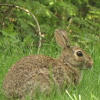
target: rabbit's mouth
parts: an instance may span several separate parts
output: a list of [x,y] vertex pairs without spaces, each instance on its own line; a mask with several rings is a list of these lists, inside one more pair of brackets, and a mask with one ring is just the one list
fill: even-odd
[[84,70],[91,69],[93,66],[93,61],[89,62],[87,61],[82,68],[79,69]]
[[93,61],[89,62],[86,62],[86,68],[90,69],[91,68],[93,67]]

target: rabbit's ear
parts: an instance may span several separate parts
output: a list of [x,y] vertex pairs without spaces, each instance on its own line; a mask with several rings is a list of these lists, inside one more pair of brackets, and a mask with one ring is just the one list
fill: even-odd
[[67,34],[65,30],[61,29],[56,29],[55,31],[55,35],[56,41],[62,48],[69,47],[71,45],[69,43]]

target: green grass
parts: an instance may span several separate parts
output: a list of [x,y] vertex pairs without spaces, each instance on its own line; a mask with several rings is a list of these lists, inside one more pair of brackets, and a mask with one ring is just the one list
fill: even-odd
[[[77,87],[73,89],[74,88],[70,88],[67,90],[62,92],[60,91],[53,91],[48,97],[43,94],[39,93],[38,95],[37,93],[36,99],[39,100],[99,100],[100,96],[100,49],[99,44],[94,46],[93,46],[89,48],[89,52],[92,56],[94,61],[94,64],[93,69],[84,71],[83,74],[83,78],[81,82]],[[8,70],[12,65],[13,64],[18,60],[23,57],[27,55],[36,54],[38,50],[33,48],[24,50],[26,52],[23,52],[23,49],[21,49],[15,48],[11,50],[5,49],[0,55],[0,100],[7,100],[4,96],[2,92],[2,83],[5,76]],[[59,49],[53,44],[49,44],[51,45],[44,45],[41,49],[40,54],[48,55],[53,57],[57,57],[58,54],[59,56],[60,49]]]

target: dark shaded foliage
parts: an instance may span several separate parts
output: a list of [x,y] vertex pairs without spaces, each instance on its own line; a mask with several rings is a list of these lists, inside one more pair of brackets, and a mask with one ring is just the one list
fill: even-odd
[[[17,5],[29,10],[31,12],[35,15],[39,22],[42,34],[44,36],[42,40],[42,45],[46,43],[50,43],[50,42],[54,43],[54,30],[57,28],[65,28],[74,41],[77,41],[77,43],[87,48],[89,46],[87,45],[96,44],[100,39],[100,9],[99,4],[100,6],[100,1],[98,0],[23,0],[19,1],[9,0],[0,0],[0,4],[8,4]],[[39,37],[36,24],[33,18],[27,13],[15,8],[11,7],[4,6],[0,6],[0,50],[3,51],[8,47],[9,49],[12,48],[23,48],[38,47]],[[69,23],[70,18],[74,19],[73,20],[73,21],[69,28],[67,29],[67,27]]]

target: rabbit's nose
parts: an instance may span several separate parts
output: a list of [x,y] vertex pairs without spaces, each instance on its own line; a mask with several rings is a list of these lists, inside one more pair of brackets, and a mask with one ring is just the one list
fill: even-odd
[[87,68],[92,68],[93,66],[93,61],[88,61],[86,64]]

